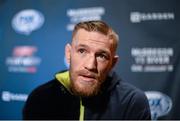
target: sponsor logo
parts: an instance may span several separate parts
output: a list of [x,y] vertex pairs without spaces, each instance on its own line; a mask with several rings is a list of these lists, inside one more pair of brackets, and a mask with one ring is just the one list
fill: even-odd
[[145,92],[145,93],[148,99],[150,107],[152,119],[156,120],[157,118],[158,120],[158,117],[164,116],[168,114],[172,108],[172,101],[170,97],[160,92],[154,91],[149,91]]
[[156,12],[152,13],[147,13],[135,12],[131,12],[130,15],[130,21],[133,23],[139,23],[143,21],[150,21],[165,20],[174,20],[175,18],[175,17],[174,13],[170,12],[159,13],[161,12],[155,13]]
[[6,64],[8,67],[8,71],[11,72],[20,72],[31,73],[35,73],[37,70],[37,66],[40,64],[41,60],[39,57],[35,56],[36,51],[37,53],[37,48],[34,46],[16,46],[13,50],[13,56],[9,57],[8,56],[6,60]]
[[1,96],[2,100],[6,102],[15,101],[26,101],[28,96],[27,94],[15,93],[14,93],[7,91],[2,91],[2,95]]
[[67,28],[68,31],[72,31],[74,28],[75,24],[76,24],[82,21],[95,20],[101,20],[102,16],[103,15],[105,14],[105,10],[104,7],[88,7],[90,8],[85,8],[69,9],[67,11],[67,15],[70,19],[70,23],[68,24],[66,28]]
[[27,10],[23,10],[19,12],[13,17],[12,22],[12,26],[15,31],[21,34],[28,35],[30,35],[32,31],[34,31],[38,29],[42,26],[44,22],[44,18],[43,14],[36,10],[32,9],[25,9]]

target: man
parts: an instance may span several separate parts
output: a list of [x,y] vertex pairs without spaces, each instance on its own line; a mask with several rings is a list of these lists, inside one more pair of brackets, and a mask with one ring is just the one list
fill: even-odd
[[90,120],[110,120],[123,119],[150,120],[151,116],[147,99],[143,92],[136,88],[124,82],[119,79],[115,72],[111,72],[119,57],[116,55],[116,51],[118,43],[118,35],[105,23],[101,21],[88,21],[77,24],[74,29],[72,39],[72,43],[66,45],[65,50],[66,57],[67,61],[70,65],[69,71],[59,72],[61,73],[56,74],[55,79],[39,87],[32,92],[29,96],[24,108],[23,113],[23,119],[47,119]]

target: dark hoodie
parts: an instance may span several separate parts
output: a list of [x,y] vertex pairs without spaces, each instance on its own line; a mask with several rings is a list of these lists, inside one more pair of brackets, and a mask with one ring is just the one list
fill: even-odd
[[23,120],[40,119],[45,119],[54,120],[52,119],[69,120],[150,120],[151,118],[149,106],[148,102],[146,97],[142,91],[127,83],[120,80],[115,72],[114,72],[108,76],[103,86],[102,87],[101,91],[98,95],[91,97],[79,97],[72,94],[69,88],[70,83],[69,76],[69,72],[67,71],[56,74],[56,78],[42,85],[34,90],[29,96],[24,107],[23,112]]

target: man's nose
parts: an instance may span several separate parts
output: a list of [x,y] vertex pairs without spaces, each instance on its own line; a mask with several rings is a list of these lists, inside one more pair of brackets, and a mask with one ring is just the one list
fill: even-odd
[[90,57],[89,55],[89,59],[88,57],[85,63],[84,61],[85,65],[85,68],[88,70],[92,71],[96,71],[97,64],[95,55],[91,55]]

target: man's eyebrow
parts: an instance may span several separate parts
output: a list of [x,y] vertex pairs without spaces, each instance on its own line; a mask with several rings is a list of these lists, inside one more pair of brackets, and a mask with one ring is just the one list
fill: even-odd
[[[110,55],[110,52],[107,50],[104,49],[100,49],[96,52],[99,53],[104,53],[105,54]],[[76,48],[80,47],[89,48],[89,46],[84,44],[80,44],[76,43],[75,45],[75,49]]]
[[83,47],[88,48],[88,46],[84,44],[77,44],[74,46],[79,47]]
[[89,47],[87,45],[83,44],[75,44],[75,48],[78,49],[80,47],[87,48],[88,50]]
[[102,53],[105,54],[110,55],[109,51],[102,49],[98,50],[98,53]]

